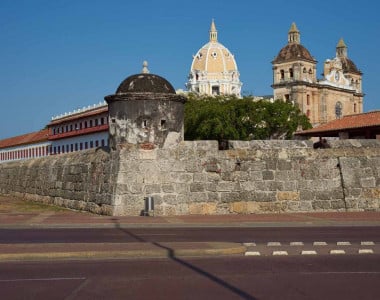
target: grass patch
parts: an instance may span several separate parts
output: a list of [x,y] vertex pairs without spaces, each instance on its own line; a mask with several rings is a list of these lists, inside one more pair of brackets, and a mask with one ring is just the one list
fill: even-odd
[[18,203],[15,205],[15,209],[19,211],[25,212],[48,211],[60,212],[64,211],[68,211],[68,209],[61,207],[47,204],[24,200],[22,203]]
[[44,212],[48,211],[59,212],[69,211],[69,209],[62,207],[41,203],[32,201],[28,201],[20,198],[9,196],[0,196],[0,212],[4,213],[5,212],[16,212],[14,211],[23,212]]

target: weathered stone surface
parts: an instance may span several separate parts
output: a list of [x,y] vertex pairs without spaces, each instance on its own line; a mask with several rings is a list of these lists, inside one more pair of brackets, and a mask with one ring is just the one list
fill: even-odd
[[[89,150],[85,151],[24,161],[17,162],[10,164],[0,164],[0,192],[4,194],[12,194],[16,192],[21,196],[28,198],[33,198],[34,201],[48,202],[52,204],[64,206],[70,208],[90,211],[95,213],[106,214],[113,214],[113,195],[117,185],[118,155],[105,152],[102,150]],[[117,188],[123,194],[129,193],[126,181]],[[13,179],[9,181],[4,180],[5,173]],[[114,173],[109,171],[114,169]]]
[[277,194],[277,200],[280,201],[298,201],[300,198],[300,193],[297,191],[278,191]]
[[230,203],[230,210],[232,213],[236,213],[241,214],[247,213],[248,209],[248,202],[244,201],[236,201],[238,202],[234,202]]
[[205,190],[205,185],[203,183],[199,182],[195,182],[190,184],[190,192],[204,192]]
[[211,215],[216,213],[216,204],[214,203],[193,203],[189,204],[189,214],[194,214]]
[[311,142],[289,141],[254,141],[246,142],[234,141],[230,142],[230,150],[219,151],[216,141],[186,141],[165,149],[145,150],[130,144],[120,151],[109,152],[90,150],[25,161],[0,164],[0,193],[19,195],[38,201],[52,203],[75,209],[87,210],[96,213],[120,215],[139,215],[144,206],[144,196],[154,196],[156,215],[181,214],[199,214],[256,213],[296,211],[380,210],[380,142],[363,142],[364,147],[360,147],[362,141],[335,143],[332,148],[321,151],[313,150]]

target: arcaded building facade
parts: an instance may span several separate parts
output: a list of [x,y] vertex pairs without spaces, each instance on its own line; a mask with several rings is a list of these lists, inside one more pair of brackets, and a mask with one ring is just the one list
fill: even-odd
[[186,85],[189,92],[193,92],[198,94],[211,95],[234,95],[241,98],[241,90],[242,84],[240,80],[240,75],[234,55],[223,45],[218,42],[218,33],[214,21],[212,21],[209,33],[209,42],[202,46],[193,57],[193,59],[188,77],[188,81]]
[[353,61],[348,58],[347,51],[347,47],[342,38],[338,43],[336,47],[336,54],[335,58],[326,60],[324,64],[323,79],[317,79],[317,62],[308,49],[301,44],[300,37],[300,33],[295,23],[293,23],[288,33],[288,42],[286,46],[282,48],[278,54],[272,62],[273,68],[273,86],[274,99],[280,99],[291,102],[298,105],[302,112],[308,116],[313,126],[325,123],[351,114],[362,113],[363,109],[362,73],[356,66]]

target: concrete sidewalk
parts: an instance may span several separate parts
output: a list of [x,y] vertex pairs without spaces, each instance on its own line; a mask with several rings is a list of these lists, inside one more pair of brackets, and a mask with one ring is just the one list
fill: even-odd
[[[59,209],[48,206],[26,202],[20,199],[0,197],[0,229],[57,228],[103,228],[168,227],[280,227],[335,226],[380,226],[380,212],[327,212],[305,213],[253,214],[247,215],[198,215],[161,217],[153,216],[127,216],[119,217],[94,215],[90,213]],[[13,244],[0,244],[0,261],[27,260],[95,259],[116,259],[152,257],[171,257],[215,255],[243,255],[247,248],[238,243],[208,242],[177,242],[172,243],[79,243],[61,244],[57,243]]]
[[286,213],[247,214],[213,215],[193,215],[171,216],[110,216],[98,215],[86,212],[76,211],[24,200],[19,198],[3,196],[0,195],[0,228],[52,228],[67,227],[71,228],[118,227],[178,227],[221,226],[225,227],[278,226],[343,226],[348,225],[353,226],[357,225],[359,226],[372,225],[380,226],[380,211],[346,212],[328,212]]
[[89,213],[66,210],[53,211],[55,210],[37,211],[9,211],[5,212],[0,210],[0,228],[102,228],[125,227],[249,227],[282,226],[290,227],[301,226],[380,226],[380,212],[326,212],[304,213],[282,213],[238,215],[195,215],[173,216],[106,216],[96,215]]

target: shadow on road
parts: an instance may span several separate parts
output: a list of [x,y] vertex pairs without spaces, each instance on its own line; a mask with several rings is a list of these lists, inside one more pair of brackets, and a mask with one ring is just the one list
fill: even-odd
[[[243,299],[252,300],[256,300],[258,299],[250,295],[244,291],[234,286],[220,278],[200,268],[175,256],[175,252],[172,248],[162,245],[157,242],[149,242],[150,243],[158,247],[167,251],[167,257],[173,261],[201,275],[214,282],[233,293],[237,295]],[[138,236],[126,229],[121,227],[118,219],[114,218],[116,219],[112,219],[115,223],[115,227],[127,235],[133,238],[139,242],[148,242],[144,239]]]

